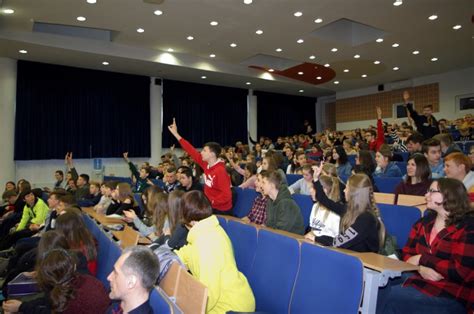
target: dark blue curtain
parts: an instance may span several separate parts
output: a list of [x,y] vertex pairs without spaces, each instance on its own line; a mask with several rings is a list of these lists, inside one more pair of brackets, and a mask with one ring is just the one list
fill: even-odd
[[74,151],[74,158],[119,157],[123,151],[129,151],[131,156],[150,157],[150,94],[149,89],[150,81],[148,77],[30,62],[19,60],[17,75],[17,96],[15,126],[15,160],[62,159],[67,151]]
[[163,85],[163,147],[168,147],[177,142],[168,130],[168,125],[172,123],[173,116],[175,117],[179,133],[196,147],[202,147],[204,143],[211,141],[219,142],[222,146],[229,145],[234,145],[236,141],[246,141],[247,137],[247,99],[248,91],[244,89],[233,88],[169,80],[164,80]]
[[314,131],[316,130],[315,119],[315,110],[316,98],[297,96],[282,94],[263,92],[258,91],[254,93],[257,97],[257,137],[264,136],[271,137],[274,141],[279,136],[287,136],[296,134],[305,133],[303,125],[305,120],[308,120]]

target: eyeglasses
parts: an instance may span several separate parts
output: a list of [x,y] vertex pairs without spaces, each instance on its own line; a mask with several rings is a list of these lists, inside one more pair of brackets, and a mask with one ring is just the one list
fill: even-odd
[[431,189],[431,188],[427,190],[427,193],[431,194],[436,193],[441,193],[441,191],[439,190]]

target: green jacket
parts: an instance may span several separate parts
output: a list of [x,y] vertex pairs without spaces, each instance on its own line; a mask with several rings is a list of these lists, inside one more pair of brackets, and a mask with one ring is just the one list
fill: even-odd
[[147,182],[147,179],[142,179],[140,176],[140,174],[135,165],[131,162],[128,163],[129,167],[129,168],[136,180],[136,185],[133,191],[136,193],[142,193],[150,186]]
[[38,197],[32,209],[26,204],[24,207],[22,217],[20,222],[16,230],[19,231],[25,229],[28,224],[36,224],[40,225],[44,223],[46,219],[49,209],[43,200]]
[[292,198],[287,186],[288,185],[282,184],[279,189],[277,197],[273,202],[270,198],[267,204],[267,215],[266,226],[272,228],[286,231],[302,235],[304,234],[304,221],[299,207]]

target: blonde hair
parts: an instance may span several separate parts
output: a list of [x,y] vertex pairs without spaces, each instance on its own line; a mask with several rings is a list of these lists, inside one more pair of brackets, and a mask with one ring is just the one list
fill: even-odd
[[[330,199],[335,202],[339,202],[340,200],[340,194],[339,181],[337,178],[329,176],[323,175],[319,178],[320,184],[321,182],[322,187],[328,191],[327,196]],[[330,210],[329,210],[320,204],[320,209],[318,210],[322,210],[325,211],[322,221],[326,221],[330,213]]]
[[365,212],[370,212],[376,217],[379,228],[379,246],[383,247],[385,240],[385,227],[380,217],[380,212],[376,204],[373,192],[373,186],[371,180],[367,175],[360,173],[352,175],[348,180],[347,185],[349,191],[349,195],[347,201],[347,209],[345,214],[340,221],[340,229],[343,234],[350,226],[354,224],[359,215],[363,214]]
[[153,220],[156,227],[156,231],[157,235],[161,235],[163,231],[164,224],[167,216],[168,216],[168,194],[161,192],[157,193],[153,193],[148,200],[148,206],[150,210],[153,214]]
[[323,166],[322,170],[329,175],[333,177],[337,177],[337,169],[335,164],[327,163],[326,162]]

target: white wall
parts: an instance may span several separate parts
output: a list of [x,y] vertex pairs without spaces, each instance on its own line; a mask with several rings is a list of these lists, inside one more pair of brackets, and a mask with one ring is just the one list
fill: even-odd
[[[439,83],[439,91],[440,111],[434,115],[437,119],[444,118],[450,120],[462,116],[467,113],[474,113],[474,109],[461,112],[457,112],[455,107],[456,96],[474,93],[474,67],[466,69],[412,79],[413,86],[417,86],[435,83]],[[377,94],[377,86],[373,86],[367,88],[336,93],[336,99],[342,99],[373,94]],[[375,108],[374,111],[374,120],[355,121],[351,122],[337,123],[337,130],[346,130],[358,128],[365,128],[369,125],[375,125]],[[390,123],[394,119],[383,119]],[[399,120],[404,122],[404,119]]]

